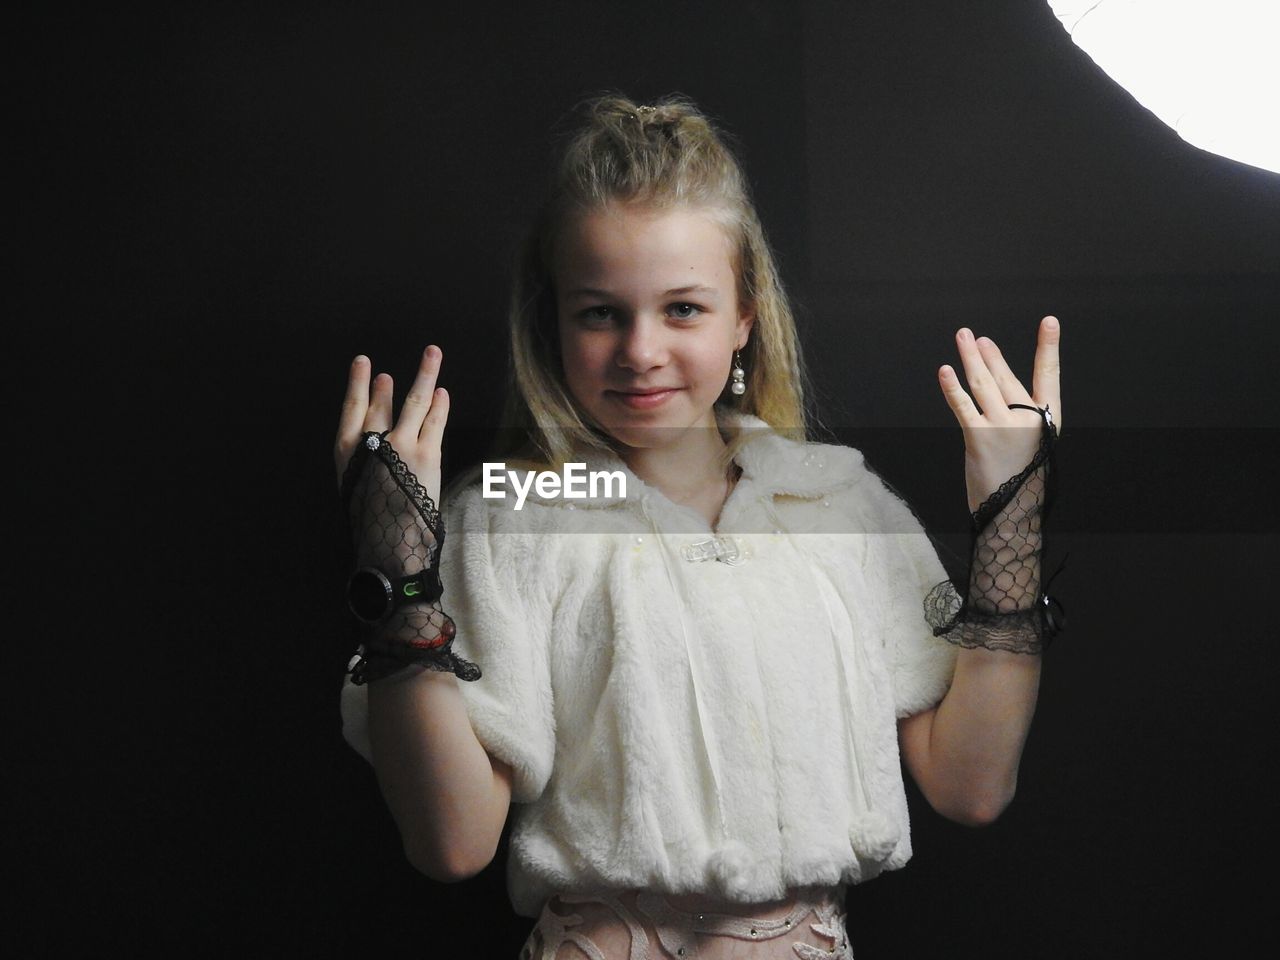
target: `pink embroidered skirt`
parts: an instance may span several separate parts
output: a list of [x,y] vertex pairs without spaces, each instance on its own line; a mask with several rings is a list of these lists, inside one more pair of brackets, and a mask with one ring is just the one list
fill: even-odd
[[547,901],[519,956],[524,960],[754,960],[854,960],[846,932],[845,886],[797,888],[786,899],[766,904],[739,905],[696,896],[675,896],[633,891],[590,894],[558,894]]

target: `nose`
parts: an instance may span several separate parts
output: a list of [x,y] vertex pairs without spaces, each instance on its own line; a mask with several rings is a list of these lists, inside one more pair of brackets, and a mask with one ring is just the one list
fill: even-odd
[[667,351],[664,326],[659,319],[638,313],[622,329],[615,357],[618,366],[638,372],[642,372],[664,365]]

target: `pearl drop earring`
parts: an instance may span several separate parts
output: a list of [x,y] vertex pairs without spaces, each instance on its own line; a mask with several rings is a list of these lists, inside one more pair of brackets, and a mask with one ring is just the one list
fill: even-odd
[[741,363],[740,353],[736,350],[734,352],[734,366],[731,373],[733,382],[730,387],[731,392],[736,396],[742,396],[746,391],[745,377],[746,375]]

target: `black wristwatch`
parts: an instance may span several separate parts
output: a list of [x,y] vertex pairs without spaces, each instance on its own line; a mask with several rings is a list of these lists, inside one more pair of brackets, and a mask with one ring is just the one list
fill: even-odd
[[431,603],[439,599],[443,592],[441,582],[435,569],[425,570],[410,576],[391,578],[377,568],[365,567],[356,571],[348,581],[347,590],[348,605],[353,614],[364,623],[376,623],[382,621],[398,608],[411,604]]

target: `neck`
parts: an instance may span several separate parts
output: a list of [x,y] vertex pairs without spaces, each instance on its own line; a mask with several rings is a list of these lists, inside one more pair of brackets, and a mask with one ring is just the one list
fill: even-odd
[[692,428],[673,442],[660,448],[621,448],[619,455],[633,473],[648,485],[658,488],[667,497],[675,502],[682,502],[693,498],[713,487],[723,490],[727,474],[722,462],[726,445],[713,421],[713,426]]

